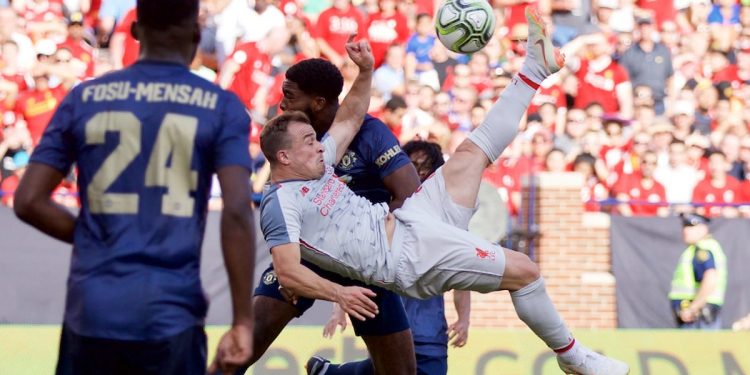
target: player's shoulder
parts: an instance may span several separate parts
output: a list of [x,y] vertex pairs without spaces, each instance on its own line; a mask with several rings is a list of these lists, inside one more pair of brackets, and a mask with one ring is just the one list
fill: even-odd
[[373,135],[387,136],[391,136],[395,137],[387,126],[383,121],[376,117],[366,114],[363,120],[363,123],[357,135],[357,138],[370,139]]

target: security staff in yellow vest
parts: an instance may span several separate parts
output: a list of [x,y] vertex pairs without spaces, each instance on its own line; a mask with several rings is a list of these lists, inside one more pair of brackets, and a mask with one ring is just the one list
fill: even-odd
[[709,219],[701,215],[689,213],[680,215],[683,226],[683,238],[688,247],[682,254],[674,273],[669,296],[676,319],[680,328],[689,329],[717,329],[721,328],[719,313],[724,301],[727,282],[727,261],[720,244],[710,235],[708,225]]

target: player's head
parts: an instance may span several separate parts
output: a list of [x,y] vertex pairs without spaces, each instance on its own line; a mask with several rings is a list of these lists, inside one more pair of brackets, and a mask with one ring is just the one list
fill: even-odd
[[408,155],[412,163],[415,167],[418,173],[421,182],[423,182],[439,168],[445,162],[440,145],[436,143],[425,141],[415,140],[407,143],[402,147],[403,151]]
[[338,104],[338,98],[343,88],[343,76],[337,67],[327,60],[316,58],[301,61],[293,65],[287,70],[282,87],[283,99],[280,106],[283,111],[301,111],[314,119],[318,113],[337,108]]
[[193,60],[200,37],[200,27],[198,22],[199,6],[199,0],[137,0],[136,10],[137,14],[137,21],[131,26],[131,34],[141,42],[141,55],[147,58],[159,58],[168,55],[180,54],[187,61],[186,66]]
[[709,232],[708,223],[710,223],[710,219],[702,215],[694,213],[681,213],[680,217],[683,227],[683,238],[686,244],[694,244],[708,235]]
[[308,117],[301,111],[288,111],[269,120],[262,130],[260,137],[261,148],[274,173],[283,174],[284,179],[291,177],[305,179],[314,179],[319,178],[323,175],[325,168],[322,144],[317,140],[316,133],[312,126]]

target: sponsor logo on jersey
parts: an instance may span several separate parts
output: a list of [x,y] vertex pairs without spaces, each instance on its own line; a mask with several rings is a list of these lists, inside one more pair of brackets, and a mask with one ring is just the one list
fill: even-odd
[[381,167],[384,165],[401,151],[400,145],[396,145],[391,148],[387,150],[383,153],[375,160],[375,165],[376,163],[377,167]]
[[301,193],[303,197],[306,196],[306,195],[309,191],[310,190],[307,186],[303,186],[300,190],[300,194]]
[[277,278],[275,271],[268,271],[263,277],[263,283],[266,285],[270,285],[276,282]]

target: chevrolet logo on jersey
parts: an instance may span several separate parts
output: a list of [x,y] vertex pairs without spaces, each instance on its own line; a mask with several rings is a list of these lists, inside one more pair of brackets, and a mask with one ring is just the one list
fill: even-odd
[[355,153],[351,150],[347,150],[347,152],[343,155],[339,164],[338,163],[338,168],[342,170],[347,171],[351,169],[357,161],[357,157]]

